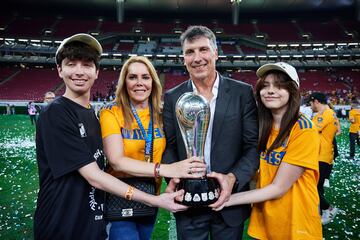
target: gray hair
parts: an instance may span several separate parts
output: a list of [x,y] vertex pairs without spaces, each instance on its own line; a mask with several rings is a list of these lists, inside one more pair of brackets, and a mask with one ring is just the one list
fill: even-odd
[[197,25],[199,26],[189,26],[185,32],[180,36],[181,46],[183,47],[185,40],[187,40],[190,42],[191,42],[201,37],[205,37],[209,39],[210,41],[210,45],[214,48],[212,49],[217,50],[217,46],[215,34],[208,28],[205,26]]

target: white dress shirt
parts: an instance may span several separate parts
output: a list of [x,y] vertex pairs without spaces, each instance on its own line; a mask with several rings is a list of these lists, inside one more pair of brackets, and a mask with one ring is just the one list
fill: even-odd
[[[216,102],[218,93],[219,81],[219,75],[218,72],[214,84],[212,88],[212,92],[213,96],[209,104],[210,106],[210,113],[211,111],[208,129],[207,131],[205,144],[204,151],[204,159],[207,166],[207,173],[211,173],[211,163],[210,159],[211,153],[211,145],[212,137],[213,123],[215,112]],[[199,94],[197,89],[194,83],[192,81],[193,92]]]

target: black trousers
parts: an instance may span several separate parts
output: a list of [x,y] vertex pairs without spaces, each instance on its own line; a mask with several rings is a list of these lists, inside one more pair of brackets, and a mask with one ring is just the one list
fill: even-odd
[[324,162],[319,161],[319,174],[320,172],[319,181],[317,187],[320,200],[320,208],[321,210],[325,210],[329,208],[330,206],[330,205],[327,201],[324,195],[324,183],[325,179],[329,179],[330,173],[331,175],[332,165]]
[[236,227],[231,227],[226,225],[220,212],[217,212],[209,210],[202,211],[198,209],[191,209],[186,212],[197,212],[197,214],[188,214],[186,213],[176,214],[177,240],[209,240],[209,235],[211,240],[240,240],[242,239],[244,224]]
[[360,140],[357,133],[351,133],[350,131],[349,135],[350,145],[350,156],[352,159],[355,155],[355,142],[357,142],[357,144],[360,148]]
[[29,115],[30,117],[31,123],[33,126],[35,122],[36,125],[37,118],[36,120],[36,115]]

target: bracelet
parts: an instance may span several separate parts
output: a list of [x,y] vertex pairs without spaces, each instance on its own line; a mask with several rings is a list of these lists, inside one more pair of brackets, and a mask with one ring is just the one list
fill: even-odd
[[161,177],[160,176],[160,165],[162,164],[158,163],[155,163],[154,170],[154,176],[157,178]]
[[132,197],[134,193],[134,187],[131,186],[130,185],[125,193],[125,199],[130,200],[132,200]]

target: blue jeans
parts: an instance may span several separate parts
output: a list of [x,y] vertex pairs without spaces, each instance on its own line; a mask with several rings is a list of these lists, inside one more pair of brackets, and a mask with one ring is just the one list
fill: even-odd
[[156,214],[155,216],[145,217],[124,221],[114,221],[109,223],[110,225],[109,236],[109,240],[148,240],[152,237],[151,236],[154,226],[156,218]]

